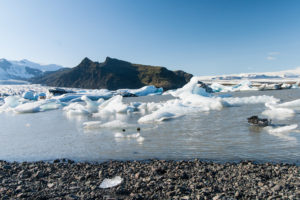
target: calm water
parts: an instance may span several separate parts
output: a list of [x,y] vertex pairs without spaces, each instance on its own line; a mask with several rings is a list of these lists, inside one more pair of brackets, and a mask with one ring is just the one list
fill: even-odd
[[[4,113],[0,114],[0,159],[12,161],[26,161],[49,160],[60,158],[68,158],[80,161],[103,161],[112,159],[133,160],[157,158],[162,159],[191,159],[196,158],[220,161],[235,161],[247,159],[262,161],[300,163],[300,134],[298,130],[279,135],[272,135],[263,129],[256,129],[247,124],[246,118],[252,115],[260,115],[265,108],[263,104],[257,104],[226,108],[220,111],[214,111],[206,113],[195,113],[162,123],[141,126],[141,135],[146,139],[142,142],[138,142],[134,139],[119,139],[114,137],[114,132],[122,132],[118,129],[106,129],[84,130],[82,126],[83,121],[97,120],[90,117],[67,117],[64,112],[60,110],[31,114],[20,114]],[[281,90],[283,91],[249,92],[232,93],[233,96],[239,97],[257,95],[270,95],[285,101],[289,101],[300,98],[300,90]],[[154,96],[150,97],[128,98],[123,101],[166,101],[168,96]],[[300,124],[300,113],[290,120],[284,121],[274,121],[275,124]],[[139,114],[135,114],[127,120],[134,123],[139,118]],[[136,126],[126,131],[129,133],[135,133]]]

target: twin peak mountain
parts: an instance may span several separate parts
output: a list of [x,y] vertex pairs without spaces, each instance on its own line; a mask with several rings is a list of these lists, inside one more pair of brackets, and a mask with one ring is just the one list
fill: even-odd
[[103,88],[113,90],[124,88],[136,89],[148,85],[153,85],[157,87],[161,87],[165,90],[180,88],[184,85],[191,79],[192,75],[183,71],[171,71],[163,67],[150,66],[148,65],[134,64],[124,61],[107,57],[105,61],[101,63],[92,61],[88,58],[84,58],[79,65],[73,68],[66,68],[53,72],[48,72],[42,76],[37,77],[32,79],[31,82],[34,83],[44,84],[49,86],[62,87],[87,88],[92,89],[99,89]]

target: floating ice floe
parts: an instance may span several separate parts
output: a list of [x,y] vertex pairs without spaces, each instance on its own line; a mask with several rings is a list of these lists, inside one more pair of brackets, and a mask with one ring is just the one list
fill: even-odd
[[118,120],[115,120],[107,122],[97,121],[92,121],[84,122],[83,125],[84,128],[89,129],[106,128],[120,128],[135,127],[135,125],[134,124],[130,124],[123,121]]
[[269,117],[269,118],[281,120],[287,119],[292,117],[296,114],[295,110],[300,110],[300,99],[296,99],[298,100],[295,100],[283,103],[273,102],[268,102],[264,105],[268,108],[266,110],[262,112],[262,114]]
[[4,103],[0,108],[0,112],[10,111],[14,108],[18,106],[20,103],[20,97],[18,96],[9,96],[4,99]]
[[294,130],[299,126],[296,124],[291,124],[293,125],[289,125],[278,127],[273,127],[269,126],[264,128],[268,133],[281,139],[287,140],[290,141],[297,141],[297,139],[288,135],[291,132],[295,132],[298,130]]
[[[189,113],[196,112],[207,112],[213,110],[220,110],[224,107],[245,105],[249,104],[270,103],[276,104],[280,100],[273,97],[264,95],[260,96],[242,97],[243,98],[235,97],[236,98],[228,97],[219,97],[207,92],[205,88],[199,86],[199,83],[197,77],[193,77],[190,82],[181,88],[172,91],[169,93],[179,99],[175,99],[169,100],[163,103],[153,103],[141,104],[138,108],[143,115],[138,121],[140,123],[147,123],[160,122],[166,120],[172,119]],[[242,83],[235,88],[243,89],[250,88],[251,83],[247,82]]]
[[98,111],[98,106],[102,104],[104,101],[104,99],[98,99],[98,101],[93,101],[86,96],[82,96],[81,98],[80,96],[80,100],[85,102],[85,105],[81,103],[77,102],[73,103],[71,103],[67,106],[62,109],[67,112],[67,115],[85,115],[94,113]]
[[185,85],[183,87],[176,90],[171,91],[168,93],[176,97],[182,97],[186,95],[187,94],[194,94],[209,97],[212,95],[206,91],[203,87],[199,87],[199,83],[198,77],[192,77],[190,81]]
[[280,101],[280,100],[272,96],[260,95],[262,96],[258,96],[242,97],[235,97],[223,98],[223,102],[224,101],[229,104],[227,105],[233,106],[237,106],[249,104],[255,104],[266,103],[270,103],[275,104]]
[[98,117],[105,116],[118,113],[125,113],[123,114],[129,113],[134,111],[135,109],[134,107],[129,105],[122,102],[123,97],[119,95],[117,95],[106,101],[101,104],[98,108],[98,112],[93,114],[94,117]]
[[136,141],[140,144],[142,144],[144,141],[145,140],[144,137],[141,136],[139,132],[135,133],[129,133],[131,134],[127,133],[123,132],[124,133],[118,132],[114,134],[114,136],[116,140],[116,141],[120,141],[120,139],[128,139],[126,140],[131,139],[132,141],[132,139]]
[[241,81],[239,84],[231,86],[225,86],[215,82],[210,85],[210,86],[213,90],[213,92],[230,92],[245,91],[258,90],[258,88],[252,86],[252,82],[248,80],[244,80],[246,81]]
[[151,85],[149,86],[145,86],[139,89],[120,89],[115,92],[118,94],[127,93],[132,94],[138,96],[142,96],[153,95],[162,94],[163,92],[163,88],[156,88],[155,86]]
[[209,86],[213,89],[213,92],[231,92],[233,91],[232,87],[228,86],[225,86],[218,83],[213,83]]
[[[298,109],[296,110],[300,109],[300,99],[296,99],[298,100],[295,100],[279,104],[276,105],[272,105],[274,106],[281,108],[289,108]],[[268,106],[273,106],[271,105]]]
[[41,101],[37,101],[21,104],[17,106],[13,109],[14,112],[19,113],[29,113],[42,112],[50,110],[54,110],[62,107],[62,105],[59,101],[53,100],[43,100]]
[[103,189],[114,187],[122,183],[123,179],[119,176],[117,176],[111,179],[109,179],[107,178],[103,180],[99,187]]
[[284,120],[290,118],[291,118],[295,115],[295,111],[291,109],[285,108],[279,108],[271,107],[273,108],[269,108],[261,113],[269,118],[273,119]]

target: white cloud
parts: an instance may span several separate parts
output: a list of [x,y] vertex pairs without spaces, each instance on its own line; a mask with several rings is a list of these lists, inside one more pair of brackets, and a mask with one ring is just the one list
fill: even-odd
[[268,60],[276,60],[277,59],[277,55],[281,54],[279,53],[281,52],[269,52],[267,57],[265,58]]
[[269,60],[276,60],[276,57],[271,56],[267,56],[266,59]]

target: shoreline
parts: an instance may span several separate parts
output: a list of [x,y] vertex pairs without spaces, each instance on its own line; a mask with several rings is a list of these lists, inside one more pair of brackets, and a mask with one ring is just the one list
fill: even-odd
[[[249,199],[257,198],[262,199],[300,199],[300,166],[295,164],[277,163],[256,163],[252,161],[247,161],[224,163],[220,163],[211,161],[191,160],[184,161],[160,160],[126,161],[111,161],[100,163],[76,162],[65,159],[49,162],[12,162],[0,161],[0,195],[1,199],[8,199],[12,198],[21,199],[31,198],[36,199],[148,199]],[[103,189],[99,187],[102,182],[105,178],[112,178],[119,175],[123,180],[119,185],[111,188]]]

